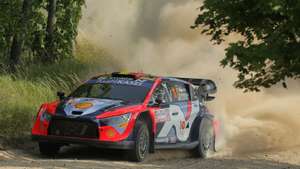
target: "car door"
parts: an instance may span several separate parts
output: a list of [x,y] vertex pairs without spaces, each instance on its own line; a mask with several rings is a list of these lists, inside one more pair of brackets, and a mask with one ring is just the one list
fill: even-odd
[[189,91],[188,89],[189,85],[179,81],[168,80],[163,82],[160,87],[158,87],[156,92],[163,90],[164,94],[169,97],[168,108],[161,108],[156,111],[157,131],[156,143],[172,143],[183,142],[187,140],[190,126],[189,122],[186,122],[190,119],[191,111],[191,105]]
[[171,121],[173,121],[174,126],[176,133],[178,143],[179,142],[185,142],[188,140],[190,133],[192,124],[198,113],[199,109],[197,111],[197,107],[192,106],[195,104],[192,101],[191,87],[190,84],[179,81],[171,81],[169,85],[170,85],[170,89],[172,98],[169,109],[171,116]]
[[171,117],[169,104],[170,104],[172,97],[170,94],[170,91],[168,87],[168,82],[164,80],[163,80],[160,85],[156,88],[151,97],[150,102],[149,104],[157,107],[155,111],[156,127],[156,133],[155,142],[159,144],[160,143],[176,143],[176,137],[175,133],[171,133],[173,132],[169,126],[171,125]]

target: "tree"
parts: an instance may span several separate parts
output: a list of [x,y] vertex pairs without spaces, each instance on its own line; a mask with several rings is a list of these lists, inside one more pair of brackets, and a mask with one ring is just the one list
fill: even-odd
[[287,78],[300,78],[300,0],[209,0],[205,0],[200,9],[200,13],[195,22],[192,28],[198,28],[201,26],[203,34],[210,35],[212,41],[218,44],[222,43],[225,37],[234,34],[238,34],[243,37],[231,43],[226,50],[225,58],[221,62],[222,67],[229,66],[238,71],[238,79],[234,85],[238,88],[246,89],[244,91],[258,91],[263,87],[267,88],[279,82],[283,82],[283,86],[286,86],[285,82]]
[[46,33],[45,46],[46,50],[45,55],[43,59],[44,61],[48,62],[52,62],[57,59],[56,58],[54,51],[55,50],[54,45],[54,24],[56,9],[56,0],[49,0],[48,3],[48,9],[47,7],[48,15],[47,24]]
[[75,41],[77,34],[77,30],[79,21],[81,17],[82,9],[83,4],[84,6],[84,0],[67,0],[69,1],[61,0],[48,0],[48,4],[47,9],[48,13],[46,33],[45,44],[45,52],[44,57],[41,61],[48,63],[52,63],[63,59],[73,57],[73,45]]
[[15,72],[17,67],[21,68],[31,64],[35,64],[39,62],[47,64],[53,64],[54,62],[73,57],[73,47],[77,34],[78,24],[81,17],[82,7],[84,4],[84,0],[34,0],[0,0],[0,71],[4,70],[5,71]]
[[25,33],[26,31],[29,18],[29,15],[31,7],[31,0],[23,0],[23,5],[21,13],[21,15],[19,23],[19,30],[15,32],[12,43],[11,47],[9,63],[11,73],[16,71],[16,67],[19,63],[24,41],[25,41]]
[[13,15],[11,15],[12,11],[13,8],[15,13],[15,11],[20,11],[21,9],[15,7],[20,5],[19,4],[17,1],[13,0],[2,0],[4,1],[0,1],[0,47],[0,59],[4,62],[1,64],[1,68],[3,68],[7,66],[3,63],[7,63],[8,59],[8,57],[10,54],[11,41],[15,27],[14,26],[16,23],[16,17]]
[[60,57],[59,59],[69,58],[73,56],[73,52],[75,40],[77,36],[77,30],[79,21],[82,15],[82,7],[86,1],[82,0],[57,0],[56,17],[56,22],[54,32],[54,34],[55,54]]

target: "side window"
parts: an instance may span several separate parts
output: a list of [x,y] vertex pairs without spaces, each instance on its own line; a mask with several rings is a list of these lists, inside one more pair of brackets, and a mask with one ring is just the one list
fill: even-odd
[[162,103],[170,103],[171,101],[170,93],[168,92],[168,88],[166,83],[164,82],[162,82],[155,90],[151,98],[150,103],[151,104],[156,104],[158,100],[161,100]]
[[179,83],[172,83],[170,86],[170,90],[172,94],[173,100],[172,98],[173,102],[188,101],[189,99],[189,94],[187,88],[188,87],[183,84]]

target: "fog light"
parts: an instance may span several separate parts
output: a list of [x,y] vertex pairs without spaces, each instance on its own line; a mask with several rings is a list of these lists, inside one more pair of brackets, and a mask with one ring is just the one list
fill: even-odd
[[107,137],[109,138],[113,138],[116,134],[114,130],[112,129],[108,129],[106,132]]

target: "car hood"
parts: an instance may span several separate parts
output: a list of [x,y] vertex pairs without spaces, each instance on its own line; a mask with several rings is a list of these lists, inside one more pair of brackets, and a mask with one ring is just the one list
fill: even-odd
[[70,117],[95,117],[105,112],[106,111],[117,108],[126,106],[126,105],[123,101],[119,100],[102,99],[90,98],[72,98],[65,100],[60,103],[59,104],[56,110],[56,115],[58,115]]

